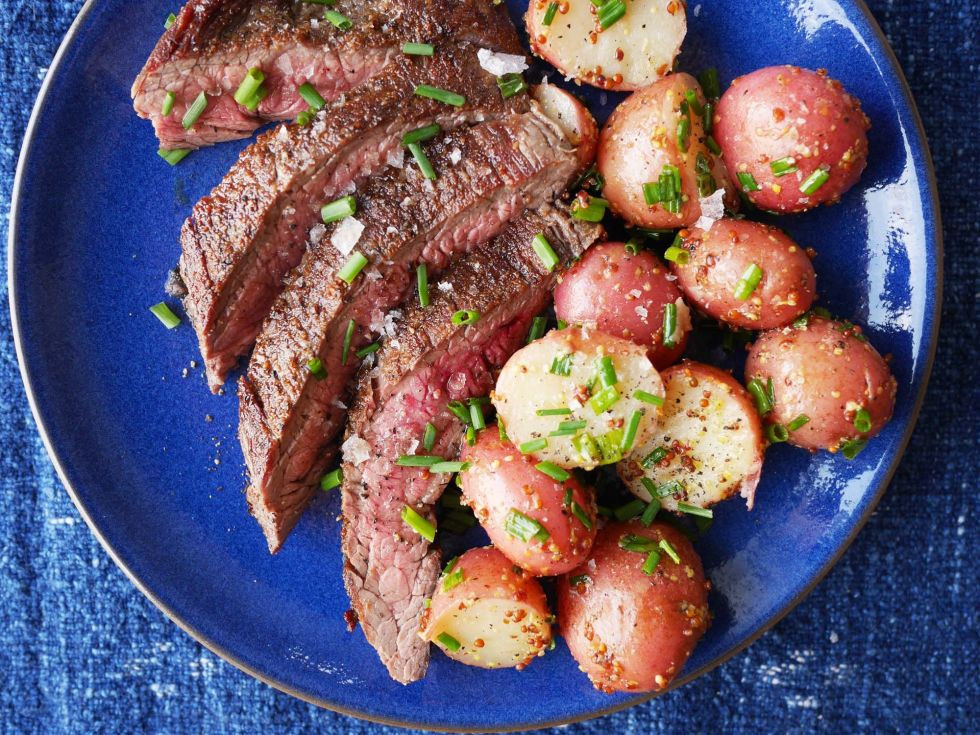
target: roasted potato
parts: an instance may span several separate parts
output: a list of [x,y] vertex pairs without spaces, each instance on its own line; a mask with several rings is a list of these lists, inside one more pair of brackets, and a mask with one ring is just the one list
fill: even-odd
[[686,361],[661,373],[666,389],[666,401],[654,436],[617,465],[618,473],[631,492],[648,502],[655,496],[663,508],[671,510],[683,509],[682,503],[699,508],[705,508],[740,493],[751,510],[762,467],[764,442],[760,420],[750,395],[731,375],[715,367]]
[[[716,161],[707,146],[703,117],[707,114],[706,101],[696,80],[688,74],[676,73],[632,95],[616,108],[600,132],[597,166],[605,181],[603,195],[612,210],[632,224],[650,228],[675,228],[693,226],[702,215],[701,198],[710,196],[717,188],[730,188],[724,168]],[[730,209],[737,207],[737,197],[733,188],[725,200]]]
[[706,581],[700,559],[685,535],[667,524],[654,522],[649,528],[635,521],[628,523],[610,523],[599,532],[590,560],[560,579],[557,585],[557,601],[559,628],[573,656],[598,689],[605,692],[622,691],[637,692],[661,690],[678,674],[709,624]]
[[868,439],[876,435],[891,418],[898,386],[886,362],[855,325],[811,314],[788,327],[764,332],[751,347],[745,367],[745,375],[751,389],[765,393],[762,402],[770,438],[787,439],[791,444],[811,450],[828,449],[852,458],[863,449]]
[[[590,3],[577,0],[531,0],[525,18],[532,51],[553,65],[564,75],[603,89],[629,91],[651,84],[670,72],[686,33],[685,3],[675,0],[625,0],[621,3],[611,2],[601,9]],[[611,23],[607,22],[615,15],[620,16]]]
[[464,504],[471,508],[496,548],[512,562],[535,576],[555,575],[563,573],[583,562],[591,549],[597,525],[593,491],[582,486],[573,474],[552,465],[538,463],[526,455],[522,455],[511,442],[501,437],[497,427],[489,427],[480,433],[474,445],[464,447],[461,458],[469,466],[460,475]]
[[857,182],[867,163],[869,120],[862,110],[858,100],[846,92],[840,83],[830,78],[824,70],[812,71],[793,66],[778,66],[760,69],[734,80],[719,102],[715,117],[715,137],[722,151],[728,170],[746,196],[758,207],[775,212],[787,213],[804,211],[822,204],[834,203]]
[[[680,291],[669,278],[667,269],[659,259],[647,250],[630,255],[623,243],[609,242],[593,246],[583,256],[562,278],[554,293],[555,310],[558,317],[570,324],[579,324],[630,340],[646,349],[649,358],[658,370],[675,362],[682,355],[691,327],[690,315]],[[665,345],[665,326],[673,327],[669,339],[670,346]],[[665,306],[673,304],[673,314],[665,319]]]
[[662,381],[642,348],[627,340],[583,328],[570,327],[563,330],[555,330],[518,351],[510,358],[501,371],[491,398],[511,440],[521,452],[567,469],[577,467],[588,469],[618,461],[631,447],[643,444],[653,434],[657,421],[657,408],[663,396]]
[[532,87],[531,96],[536,100],[544,114],[558,125],[570,143],[576,147],[578,159],[582,170],[588,167],[595,159],[598,143],[598,127],[591,113],[574,95],[553,84],[542,84]]
[[787,325],[809,310],[815,296],[816,275],[808,254],[782,231],[777,228],[749,221],[725,218],[717,221],[706,231],[695,229],[682,232],[684,253],[678,253],[670,264],[671,270],[677,277],[677,284],[690,302],[707,315],[736,327],[761,330]]
[[436,643],[448,656],[465,664],[485,668],[524,667],[536,656],[543,655],[552,640],[551,615],[543,589],[535,578],[524,572],[493,547],[471,549],[449,562],[439,580],[434,594],[422,617],[420,632],[423,639]]

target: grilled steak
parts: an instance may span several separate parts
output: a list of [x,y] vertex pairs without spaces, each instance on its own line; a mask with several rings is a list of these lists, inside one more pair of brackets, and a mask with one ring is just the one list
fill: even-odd
[[[495,373],[524,342],[532,319],[547,303],[557,273],[547,273],[530,245],[533,237],[542,231],[565,264],[599,238],[600,228],[571,218],[548,205],[511,223],[499,236],[452,265],[434,290],[430,307],[409,306],[394,338],[385,341],[374,369],[362,368],[344,445],[343,538],[345,583],[366,637],[396,680],[407,683],[423,677],[428,661],[428,645],[417,635],[424,598],[431,596],[440,570],[439,553],[402,521],[401,513],[406,504],[434,521],[433,507],[450,475],[432,475],[426,469],[397,466],[400,455],[420,453],[425,424],[430,421],[438,431],[432,454],[456,457],[464,427],[447,409],[447,402],[485,395],[493,388]],[[459,327],[451,324],[451,315],[459,309],[475,309],[482,316],[473,326]]]
[[[307,107],[297,89],[308,81],[329,101],[371,77],[401,52],[402,41],[433,42],[440,51],[462,42],[472,42],[491,49],[520,53],[517,40],[504,9],[482,0],[339,0],[329,8],[350,20],[351,28],[342,31],[324,17],[325,5],[295,0],[195,0],[184,5],[172,26],[164,32],[131,89],[137,114],[152,121],[162,147],[169,149],[196,147],[247,136],[265,121],[291,119]],[[253,112],[234,100],[234,92],[252,67],[263,71],[265,96]],[[186,111],[202,90],[208,95],[208,106],[197,122],[187,131],[181,124]],[[161,112],[168,91],[176,95],[171,114],[164,116]]]
[[[252,482],[247,492],[250,508],[262,527],[271,551],[276,551],[310,501],[319,478],[332,460],[331,447],[346,415],[342,399],[358,362],[353,352],[377,334],[392,332],[390,313],[414,284],[416,264],[425,263],[430,273],[439,272],[453,256],[493,237],[514,214],[552,199],[576,172],[575,152],[556,126],[536,110],[450,132],[426,145],[427,154],[439,178],[427,181],[409,155],[402,168],[392,167],[367,180],[357,193],[357,216],[328,227],[317,226],[301,265],[291,274],[261,331],[246,375],[240,383],[240,439]],[[350,256],[334,247],[346,228],[359,224],[365,227],[355,248],[371,262],[350,287],[336,275]],[[343,344],[351,319],[356,327],[347,362],[343,363]],[[313,375],[306,365],[314,356],[321,361],[326,376]]]
[[[494,78],[479,67],[474,46],[463,46],[423,61],[403,55],[391,61],[384,71],[326,108],[309,126],[282,126],[257,138],[212,193],[198,202],[182,229],[180,271],[189,293],[184,305],[198,336],[210,386],[215,392],[239,357],[248,350],[281,287],[282,277],[300,261],[309,231],[319,217],[319,206],[352,189],[355,181],[379,167],[392,151],[400,150],[400,137],[407,131],[436,120],[446,129],[474,120],[500,116],[508,111],[527,109],[526,94],[503,101]],[[423,83],[460,92],[466,96],[466,105],[455,107],[413,94],[416,86]]]

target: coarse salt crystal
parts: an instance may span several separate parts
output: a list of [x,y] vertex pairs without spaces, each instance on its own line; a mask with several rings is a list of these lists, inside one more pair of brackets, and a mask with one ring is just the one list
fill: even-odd
[[317,224],[310,230],[310,240],[312,244],[316,245],[321,242],[326,232],[326,227],[322,224]]
[[724,196],[725,192],[723,188],[720,188],[707,197],[703,197],[699,199],[701,214],[695,225],[696,228],[706,231],[710,229],[713,224],[724,217]]
[[528,65],[524,56],[519,55],[494,52],[488,49],[480,48],[477,53],[480,65],[483,69],[496,76],[502,76],[509,73],[520,73],[527,69]]
[[451,282],[441,281],[437,284],[437,288],[441,291],[448,293],[453,291],[453,286]]
[[642,306],[635,306],[635,312],[641,319],[646,320],[648,316],[648,309]]
[[456,165],[461,160],[462,154],[461,150],[459,148],[455,148],[450,151],[449,157],[452,165]]
[[356,434],[353,434],[343,443],[342,448],[343,455],[345,460],[357,465],[361,464],[370,458],[370,446],[368,442]]
[[360,239],[365,227],[356,217],[350,216],[340,221],[331,236],[331,243],[341,254],[348,255],[356,245]]

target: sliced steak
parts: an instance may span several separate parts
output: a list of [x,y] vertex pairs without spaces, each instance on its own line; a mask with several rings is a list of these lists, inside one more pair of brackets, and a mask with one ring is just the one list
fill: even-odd
[[[246,376],[240,381],[240,438],[251,481],[247,494],[251,510],[262,526],[271,550],[276,551],[310,501],[318,481],[332,457],[329,450],[343,423],[345,392],[358,363],[352,352],[378,334],[391,333],[393,316],[388,311],[399,304],[414,285],[417,264],[426,263],[429,273],[436,274],[456,255],[496,235],[517,212],[553,199],[575,173],[576,155],[558,128],[536,110],[446,133],[424,146],[439,178],[427,181],[411,157],[367,180],[357,192],[357,215],[337,224],[316,227],[301,265],[291,273],[259,336]],[[365,227],[355,248],[371,262],[350,287],[336,275],[350,256],[334,247],[345,229],[359,224]],[[342,363],[344,337],[351,319],[357,327],[347,364]],[[306,366],[312,358],[319,358],[326,374],[318,379]]]
[[[300,261],[309,231],[319,217],[319,206],[350,190],[357,180],[380,167],[392,152],[401,150],[400,137],[407,131],[436,120],[445,128],[529,108],[525,94],[503,101],[494,77],[479,68],[475,47],[465,46],[422,61],[404,55],[394,60],[380,74],[328,106],[309,126],[284,125],[257,138],[212,193],[198,202],[182,229],[180,271],[189,293],[184,305],[197,334],[211,389],[216,391],[240,356],[248,350],[281,287],[283,276]],[[467,104],[458,108],[413,94],[418,84],[428,84],[464,93]]]
[[[329,101],[374,75],[398,54],[403,41],[433,42],[440,50],[460,42],[472,42],[492,49],[521,53],[505,9],[480,0],[339,0],[330,6],[298,0],[194,0],[185,5],[170,28],[165,31],[131,88],[136,113],[152,121],[162,147],[170,149],[196,147],[247,136],[266,121],[295,118],[307,106],[297,89],[308,81]],[[253,112],[234,101],[234,92],[252,67],[263,71],[265,96]],[[201,118],[187,131],[181,124],[185,112],[202,90],[208,97],[208,105]],[[350,20],[352,26],[344,32],[325,19],[324,10],[337,11]],[[161,111],[168,92],[176,94],[171,114],[164,116]]]
[[[498,237],[452,265],[434,290],[430,307],[409,306],[395,336],[383,345],[375,368],[361,370],[343,449],[343,539],[345,583],[366,638],[376,649],[393,678],[405,684],[423,677],[428,661],[428,644],[417,635],[424,598],[431,596],[440,570],[439,553],[402,521],[401,512],[406,505],[434,521],[433,507],[450,476],[395,464],[399,455],[427,452],[420,446],[427,421],[437,428],[437,441],[431,453],[450,458],[457,457],[464,426],[446,409],[449,401],[486,395],[494,386],[496,372],[525,341],[531,320],[547,305],[557,273],[547,273],[531,246],[532,238],[542,231],[565,264],[599,238],[601,228],[571,218],[548,205],[511,223]],[[462,327],[452,325],[451,314],[462,309],[477,310],[481,316],[474,325]]]

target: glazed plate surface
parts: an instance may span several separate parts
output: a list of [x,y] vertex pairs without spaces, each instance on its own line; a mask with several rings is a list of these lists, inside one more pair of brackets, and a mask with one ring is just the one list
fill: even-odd
[[[51,69],[25,141],[15,193],[9,257],[11,306],[23,376],[42,435],[71,496],[101,542],[144,593],[202,643],[253,675],[304,699],[360,717],[427,728],[509,730],[573,721],[641,701],[647,697],[596,693],[562,645],[522,673],[462,667],[435,651],[427,678],[406,688],[392,681],[359,630],[348,634],[343,616],[349,602],[342,586],[337,493],[321,497],[276,557],[268,555],[258,527],[246,512],[234,390],[216,398],[206,390],[193,331],[187,324],[167,332],[146,308],[164,298],[163,281],[179,255],[178,232],[193,203],[217,183],[246,143],[233,143],[194,153],[173,170],[158,158],[150,124],[135,117],[129,100],[129,86],[158,37],[171,0],[102,0],[86,5]],[[869,168],[839,205],[778,221],[799,243],[816,248],[821,304],[865,327],[872,342],[891,357],[899,388],[895,419],[855,462],[776,445],[768,453],[753,513],[736,500],[717,508],[714,526],[697,544],[714,586],[710,602],[716,619],[676,684],[687,682],[744,647],[795,605],[830,568],[875,506],[900,458],[916,417],[935,347],[941,280],[940,227],[931,164],[914,106],[893,56],[864,6],[850,0],[781,0],[691,2],[681,67],[692,72],[716,65],[725,86],[736,75],[780,62],[826,68],[860,99],[872,122]],[[581,89],[601,122],[621,96]],[[527,75],[535,83],[546,69],[542,64]],[[510,0],[515,19],[527,4]]]

